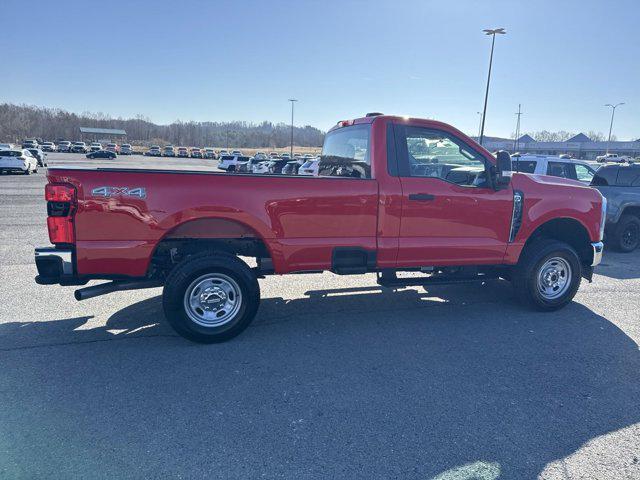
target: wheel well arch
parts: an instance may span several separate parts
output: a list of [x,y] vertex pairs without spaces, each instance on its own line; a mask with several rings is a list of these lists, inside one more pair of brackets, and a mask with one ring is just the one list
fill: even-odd
[[620,216],[625,215],[632,215],[638,217],[640,220],[640,205],[628,205],[630,206],[625,206],[620,213]]
[[259,268],[266,271],[272,269],[272,255],[268,244],[260,233],[248,225],[240,221],[233,219],[214,217],[207,217],[187,220],[167,231],[158,242],[152,254],[148,269],[148,276],[165,276],[176,264],[190,256],[206,251],[220,251],[239,256],[255,257]]
[[573,247],[578,254],[583,264],[591,264],[593,252],[592,252],[590,236],[586,227],[576,219],[563,217],[550,220],[538,226],[526,241],[522,251],[524,252],[531,243],[537,239],[542,238],[550,238],[565,242]]

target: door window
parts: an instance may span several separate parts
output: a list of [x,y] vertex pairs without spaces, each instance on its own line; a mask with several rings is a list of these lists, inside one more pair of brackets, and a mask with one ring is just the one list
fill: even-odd
[[472,187],[487,187],[486,165],[483,157],[451,134],[442,131],[420,127],[407,126],[399,129],[404,130],[404,135],[400,135],[401,140],[398,150],[399,168],[401,176],[437,178],[458,185]]
[[586,182],[590,183],[592,181],[595,171],[587,166],[580,164],[575,164],[575,169],[577,178],[579,181]]
[[552,176],[570,179],[577,180],[576,170],[574,164],[570,163],[562,162],[549,162],[547,169],[547,175]]
[[537,161],[533,160],[528,160],[514,159],[512,163],[514,171],[518,172],[534,174],[537,167]]

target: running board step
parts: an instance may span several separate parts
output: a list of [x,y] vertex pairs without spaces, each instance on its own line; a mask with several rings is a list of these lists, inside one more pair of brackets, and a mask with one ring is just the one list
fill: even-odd
[[387,288],[414,286],[441,285],[475,283],[498,278],[498,275],[481,274],[468,276],[447,276],[441,275],[422,277],[394,278],[385,279],[384,277],[378,277],[377,283],[382,286]]

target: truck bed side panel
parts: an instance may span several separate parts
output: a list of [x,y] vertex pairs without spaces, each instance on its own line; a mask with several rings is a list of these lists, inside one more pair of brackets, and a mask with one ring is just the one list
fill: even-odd
[[[345,178],[289,177],[266,177],[210,173],[141,171],[51,169],[48,174],[51,182],[72,182],[78,190],[78,211],[76,216],[77,260],[78,273],[82,275],[117,274],[141,276],[146,273],[153,250],[165,235],[179,225],[201,218],[222,218],[235,221],[252,229],[266,244],[272,256],[276,272],[284,273],[292,271],[330,268],[333,248],[337,246],[356,246],[376,250],[376,236],[378,189],[376,181]],[[144,198],[118,193],[106,197],[100,194],[102,187],[116,187],[116,192],[144,190]]]

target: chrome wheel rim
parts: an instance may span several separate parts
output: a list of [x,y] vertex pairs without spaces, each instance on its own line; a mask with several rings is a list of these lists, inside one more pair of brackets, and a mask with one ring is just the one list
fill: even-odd
[[185,291],[184,300],[184,307],[189,318],[197,324],[206,327],[219,327],[233,320],[242,306],[242,294],[239,286],[235,280],[223,273],[210,273],[201,276],[194,280]]
[[570,264],[564,259],[560,257],[554,257],[549,259],[540,267],[537,280],[539,294],[546,300],[553,300],[558,298],[565,294],[569,288],[571,283],[572,273]]

